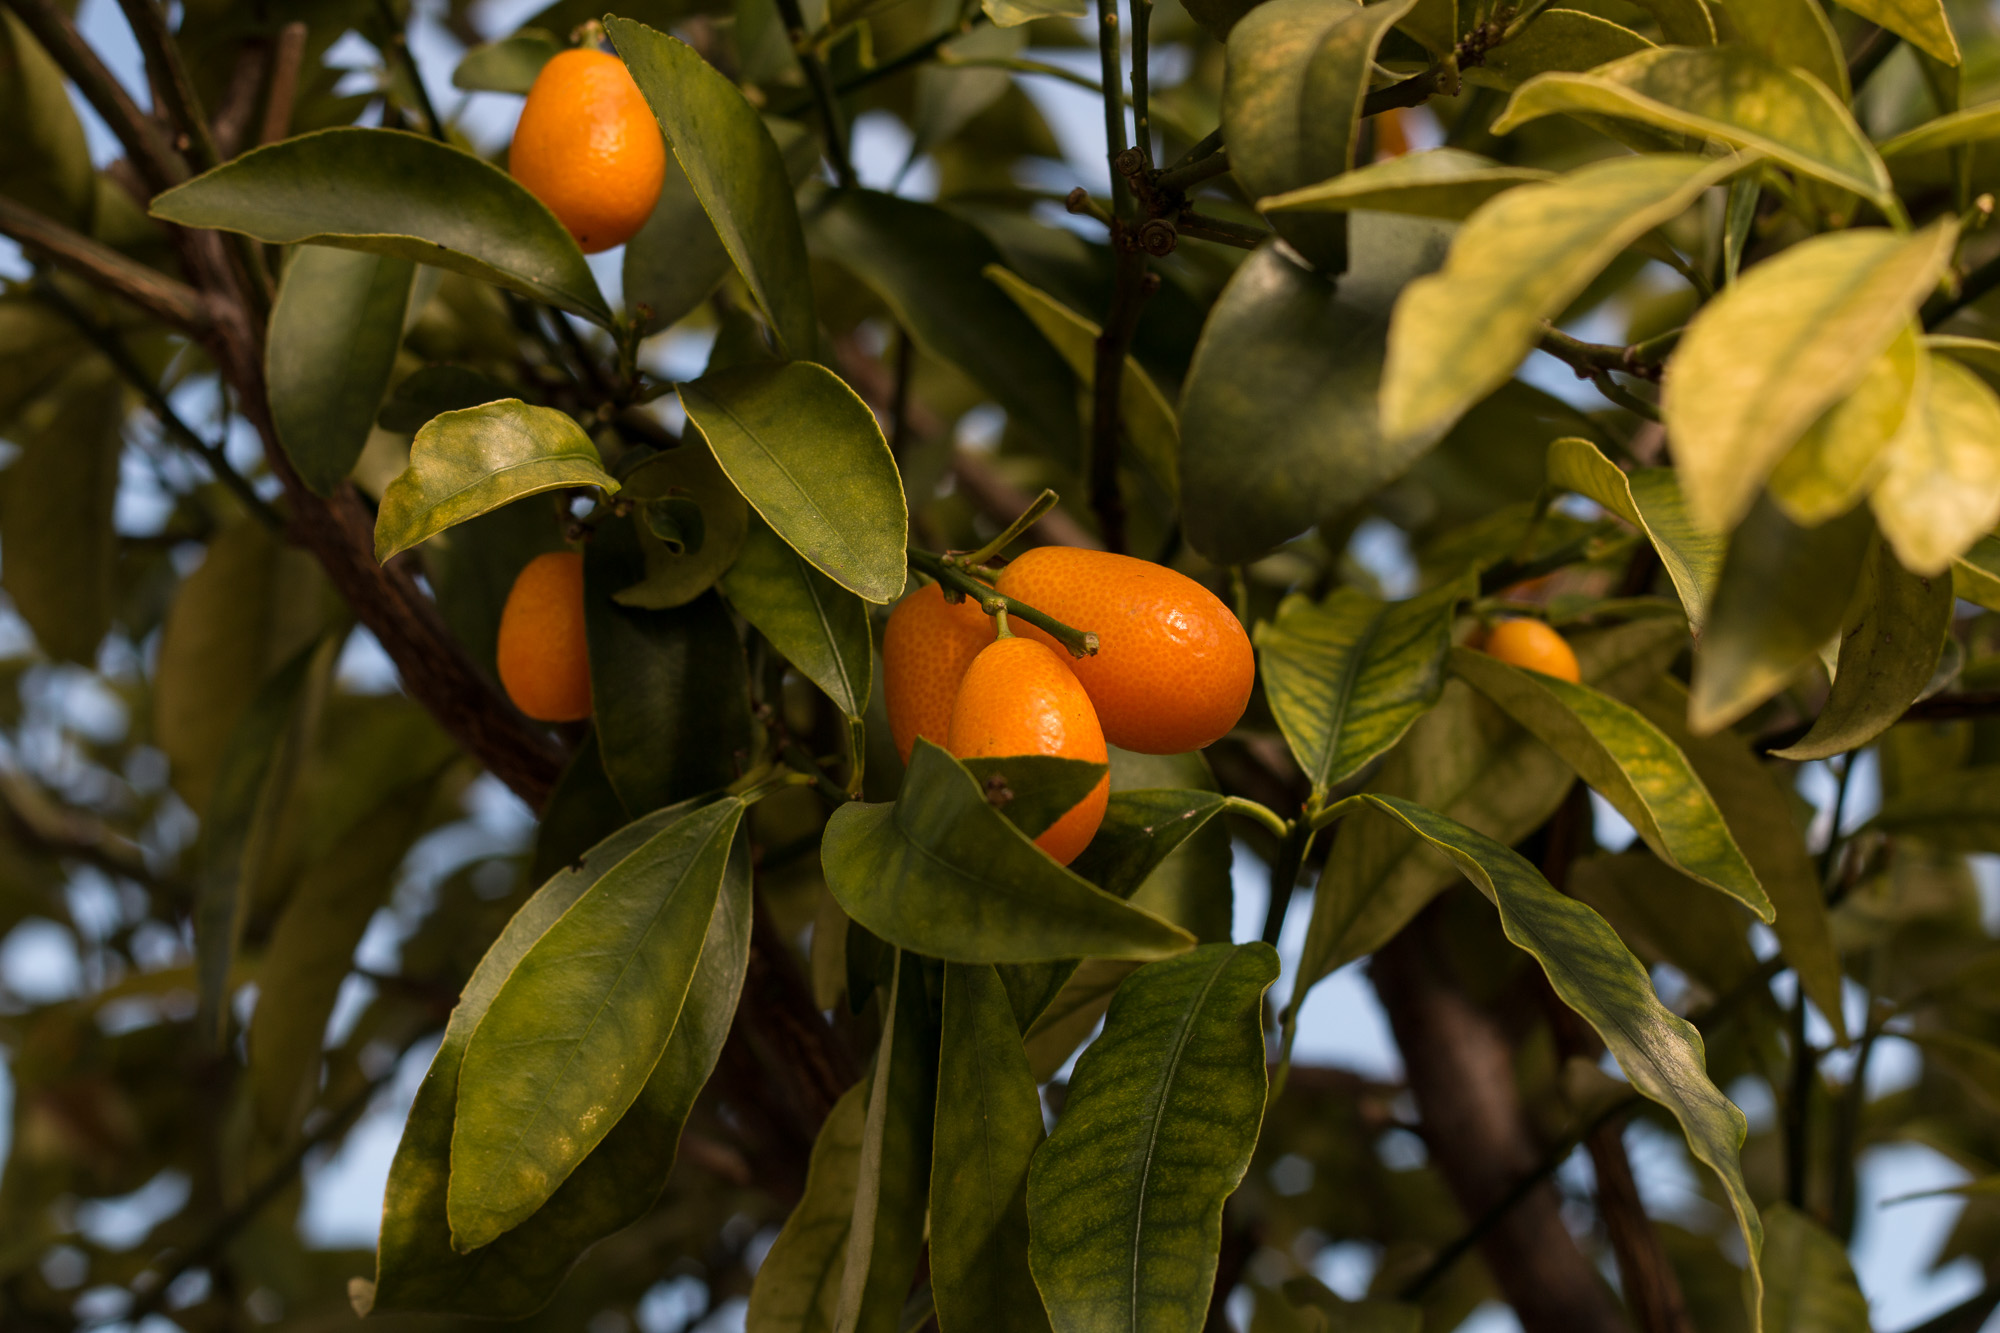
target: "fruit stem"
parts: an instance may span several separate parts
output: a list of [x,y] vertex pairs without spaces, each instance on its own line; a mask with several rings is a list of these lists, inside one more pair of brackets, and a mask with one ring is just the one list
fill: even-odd
[[1002,639],[1015,637],[1008,623],[1008,612],[1003,605],[993,612],[993,616],[996,623],[996,638]]
[[1059,494],[1053,490],[1045,488],[1002,532],[972,553],[961,555],[946,554],[943,558],[945,563],[968,569],[974,569],[986,564],[1019,538],[1059,502]]
[[1092,632],[1078,630],[1054,619],[1042,611],[999,593],[991,586],[936,553],[911,548],[906,552],[909,565],[942,585],[949,594],[972,598],[987,614],[996,616],[1003,611],[1041,629],[1057,639],[1075,657],[1094,656],[1099,648],[1098,637]]
[[1241,797],[1229,796],[1224,799],[1223,809],[1246,816],[1262,826],[1282,841],[1291,834],[1292,825],[1269,808],[1256,801]]

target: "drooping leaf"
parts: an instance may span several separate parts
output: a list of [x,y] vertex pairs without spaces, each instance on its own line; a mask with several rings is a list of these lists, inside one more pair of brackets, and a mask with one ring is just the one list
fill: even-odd
[[940,1063],[931,1173],[930,1275],[942,1333],[972,1333],[994,1325],[1033,1333],[1050,1327],[1029,1267],[1026,1195],[1030,1159],[1043,1139],[1042,1109],[1006,990],[992,967],[949,963],[945,969]]
[[1274,620],[1258,624],[1255,636],[1266,698],[1317,799],[1395,744],[1415,720],[1436,703],[1443,688],[1452,625],[1457,605],[1474,593],[1470,580],[1457,580],[1404,602],[1383,603],[1345,586],[1318,603],[1296,593],[1282,603]]
[[1586,496],[1635,526],[1648,538],[1680,596],[1691,630],[1700,635],[1721,569],[1725,544],[1719,536],[1696,527],[1688,518],[1678,482],[1671,468],[1640,468],[1628,474],[1619,469],[1591,441],[1566,437],[1550,444],[1547,464],[1549,485]]
[[779,537],[835,582],[870,601],[884,603],[901,594],[906,582],[907,507],[899,472],[873,413],[843,381],[820,365],[796,362],[742,366],[680,385],[680,400],[730,479]]
[[751,913],[749,861],[740,844],[730,861],[675,1031],[639,1098],[540,1210],[490,1245],[467,1256],[453,1250],[446,1215],[447,1169],[460,1068],[467,1043],[514,966],[587,889],[685,811],[669,809],[630,824],[554,877],[514,916],[470,979],[420,1088],[391,1168],[385,1200],[376,1282],[367,1299],[374,1308],[520,1319],[543,1306],[583,1248],[635,1221],[652,1207],[666,1181],[687,1115],[716,1061],[733,1019],[748,960]]
[[1856,598],[1842,631],[1838,667],[1829,696],[1808,734],[1786,749],[1773,752],[1776,757],[1800,761],[1825,758],[1862,747],[1893,725],[1928,686],[1953,615],[1954,599],[1950,579],[1938,574],[1926,578],[1906,572],[1886,543],[1878,544],[1864,571],[1864,590]]
[[1051,861],[986,800],[978,781],[944,751],[920,738],[896,803],[843,805],[828,820],[821,859],[829,888],[849,916],[888,943],[955,963],[1031,963],[1089,956],[1150,959],[1179,953],[1192,943],[1183,931],[1104,892]]
[[1694,659],[1689,724],[1697,734],[1709,734],[1736,721],[1779,691],[1838,633],[1867,554],[1874,527],[1866,511],[1858,509],[1813,529],[1799,529],[1767,498],[1761,500],[1732,536],[1706,630]]
[[1903,37],[1913,45],[1947,66],[1958,66],[1962,55],[1942,0],[1839,0],[1844,8]]
[[856,1170],[857,1179],[834,1333],[897,1333],[923,1246],[939,1073],[939,1029],[927,996],[923,961],[898,949],[873,1073]]
[[1893,208],[1893,194],[1887,170],[1843,103],[1822,83],[1800,70],[1775,65],[1745,46],[1727,45],[1694,48],[1670,46],[1644,51],[1586,73],[1549,73],[1530,80],[1518,89],[1493,129],[1499,135],[1545,115],[1584,113],[1632,119],[1669,131],[1694,135],[1766,155],[1794,169]]
[[[644,577],[612,594],[620,605],[650,609],[667,609],[687,604],[718,583],[742,550],[750,525],[749,507],[698,436],[642,461],[621,477],[621,497],[637,506],[633,528],[641,553]],[[655,529],[672,524],[672,541]]]
[[[1179,427],[1176,412],[1147,371],[1128,353],[1120,386],[1120,418],[1137,456],[1171,496],[1178,498],[1177,462]],[[1091,392],[1095,382],[1095,344],[1102,332],[1099,325],[998,264],[985,267],[985,278],[1002,288],[1068,364],[1082,392]]]
[[1372,806],[1399,821],[1445,855],[1497,906],[1507,937],[1537,960],[1560,999],[1593,1026],[1636,1090],[1668,1110],[1680,1124],[1692,1154],[1717,1174],[1749,1252],[1748,1284],[1752,1309],[1761,1307],[1762,1285],[1758,1261],[1763,1239],[1762,1221],[1744,1180],[1739,1155],[1748,1132],[1745,1116],[1709,1080],[1700,1032],[1659,1003],[1649,975],[1605,921],[1587,906],[1553,889],[1533,866],[1510,848],[1430,810],[1395,797],[1367,794],[1350,799]]
[[[1369,6],[1313,0],[1264,0],[1234,26],[1227,41],[1221,116],[1233,173],[1252,198],[1277,194],[1335,176],[1351,167],[1362,101],[1369,89],[1376,48],[1389,28],[1407,14],[1415,0],[1393,0]],[[1346,265],[1345,218],[1288,213],[1272,220],[1286,240],[1324,270],[1339,273]]]
[[626,303],[648,331],[663,329],[685,317],[709,297],[733,269],[733,261],[678,160],[669,157],[660,195],[645,225],[624,246],[622,286]]
[[366,442],[394,365],[416,268],[407,257],[305,245],[294,251],[272,310],[266,349],[266,370],[273,423],[293,467],[316,494],[328,496],[348,477]]
[[1075,467],[1081,456],[1075,377],[1049,341],[1038,336],[1031,322],[984,274],[1001,259],[992,242],[970,224],[937,206],[871,191],[846,191],[815,223],[815,232],[842,265],[852,271],[889,306],[898,323],[925,353],[954,366],[980,386],[1060,460]]
[[1554,72],[1581,73],[1652,48],[1655,44],[1623,25],[1580,9],[1554,7],[1542,10],[1519,33],[1489,51],[1483,64],[1469,73],[1468,82],[1494,84],[1509,90],[1537,75]]
[[1550,747],[1632,824],[1655,854],[1685,875],[1735,898],[1767,922],[1775,915],[1771,904],[1707,789],[1676,746],[1636,710],[1585,686],[1511,666],[1487,654],[1460,647],[1452,651],[1452,670]]
[[1268,244],[1243,261],[1204,323],[1182,393],[1179,468],[1183,527],[1190,546],[1220,564],[1253,561],[1316,523],[1328,523],[1409,468],[1435,438],[1390,438],[1383,432],[1375,402],[1391,303],[1407,279],[1436,267],[1448,239],[1445,227],[1428,220],[1361,214],[1351,219],[1348,272],[1337,285]]
[[522,27],[503,39],[473,47],[461,58],[452,75],[452,86],[463,90],[516,94],[527,94],[546,63],[563,49],[563,45],[554,34],[536,27]]
[[600,878],[527,950],[501,985],[468,1042],[458,1081],[447,1205],[453,1247],[464,1254],[490,1243],[538,1210],[635,1102],[659,1062],[680,1017],[718,898],[744,806],[731,797],[687,813],[658,832]]
[[1220,1244],[1222,1203],[1244,1177],[1263,1117],[1266,1085],[1260,999],[1279,971],[1276,952],[1265,944],[1212,944],[1133,972],[1114,996],[1102,1033],[1077,1062],[1060,1120],[1031,1163],[1028,1185],[1031,1266],[1054,1327],[1064,1333],[1094,1333],[1141,1328],[1167,1333],[1195,1333],[1205,1322]]
[[1334,176],[1329,179],[1257,200],[1262,212],[1370,210],[1460,221],[1497,195],[1520,185],[1550,180],[1554,174],[1544,169],[1501,164],[1459,148],[1442,147],[1381,160]]
[[1871,1333],[1868,1301],[1858,1287],[1844,1244],[1804,1214],[1786,1203],[1775,1203],[1764,1210],[1765,1240],[1762,1265],[1765,1279],[1761,1316],[1764,1333]]
[[1904,566],[1922,575],[1941,575],[2000,519],[2000,399],[1982,378],[1947,356],[1930,360],[1930,373],[1901,430],[1887,443],[1883,475],[1871,494],[1871,507],[1883,534]]
[[782,353],[805,359],[817,354],[817,325],[804,239],[782,153],[758,113],[730,80],[684,42],[629,19],[611,18],[605,28],[649,105],[716,233],[772,327]]
[[1857,384],[1908,324],[1918,305],[1934,286],[1956,240],[1956,226],[1948,221],[1907,237],[1882,228],[1862,228],[1808,239],[1750,270],[1695,316],[1668,363],[1662,399],[1662,416],[1675,443],[1677,468],[1692,516],[1707,527],[1728,528],[1746,514],[1762,480],[1815,420]]
[[832,1333],[848,1248],[870,1083],[863,1081],[852,1086],[836,1103],[821,1128],[813,1148],[805,1191],[757,1271],[746,1317],[746,1333]]
[[1522,185],[1487,202],[1459,230],[1442,271],[1412,282],[1397,303],[1390,329],[1380,391],[1382,430],[1393,438],[1420,437],[1447,429],[1466,409],[1505,382],[1537,343],[1546,321],[1555,318],[1622,249],[1686,210],[1702,192],[1744,166],[1743,158],[1710,159],[1663,153],[1623,157],[1592,164],[1545,183]]
[[849,718],[858,720],[866,709],[872,674],[872,646],[865,605],[854,595],[821,574],[759,521],[750,526],[740,554],[723,579],[723,592],[733,606]]
[[375,537],[376,559],[384,561],[447,528],[521,498],[550,490],[589,486],[614,494],[619,484],[604,471],[595,445],[570,416],[555,409],[531,406],[516,398],[440,415],[418,432],[412,444],[409,468],[388,485],[377,514]]
[[1807,527],[1822,523],[1851,509],[1878,479],[1888,462],[1889,444],[1928,395],[1929,359],[1912,326],[1907,326],[1867,368],[1853,390],[1830,406],[1783,456],[1767,480],[1771,497],[1792,520]]
[[95,192],[93,165],[84,131],[67,94],[62,70],[10,11],[0,15],[0,115],[13,129],[0,144],[0,192],[74,229],[89,229]]
[[179,225],[237,231],[272,244],[317,244],[401,257],[501,285],[608,327],[613,317],[574,239],[547,207],[507,174],[471,153],[418,134],[392,129],[341,127],[300,135],[251,151],[152,199],[151,215]]

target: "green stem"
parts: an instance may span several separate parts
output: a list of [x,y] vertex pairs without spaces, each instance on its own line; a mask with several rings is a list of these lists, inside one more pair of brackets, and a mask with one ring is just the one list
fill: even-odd
[[947,555],[943,557],[945,563],[967,569],[977,569],[997,556],[1035,524],[1059,502],[1058,492],[1045,488],[1001,533],[971,553],[964,555]]
[[1002,609],[1055,637],[1075,657],[1095,655],[1099,646],[1096,634],[1068,626],[1039,610],[1005,595],[934,553],[912,548],[906,553],[910,566],[931,577],[947,589],[973,599],[988,615],[997,615]]
[[1223,130],[1219,126],[1193,145],[1166,169],[1170,172],[1179,170],[1211,155],[1223,147],[1224,141]]
[[1244,797],[1228,796],[1223,803],[1223,810],[1244,815],[1259,824],[1281,841],[1290,836],[1293,824],[1259,802]]
[[1155,182],[1157,188],[1184,194],[1205,181],[1228,172],[1231,168],[1227,149],[1220,144],[1218,130],[1216,147],[1202,156],[1162,172]]
[[1270,866],[1269,897],[1261,937],[1264,943],[1276,946],[1286,918],[1310,844],[1318,829],[1305,819],[1287,823],[1277,853]]
[[1129,0],[1133,26],[1132,80],[1132,102],[1135,120],[1135,141],[1145,156],[1146,165],[1150,168],[1153,160],[1150,127],[1149,102],[1149,29],[1153,5],[1152,0]]

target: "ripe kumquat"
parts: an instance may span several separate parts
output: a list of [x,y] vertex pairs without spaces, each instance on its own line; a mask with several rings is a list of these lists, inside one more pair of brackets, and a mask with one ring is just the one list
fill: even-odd
[[638,232],[652,212],[666,177],[666,146],[652,112],[621,59],[599,50],[580,48],[561,52],[548,61],[531,86],[509,152],[509,172],[554,213],[586,253],[596,253],[622,244]]
[[1576,683],[1581,679],[1580,666],[1573,650],[1559,633],[1540,620],[1521,618],[1506,620],[1495,626],[1487,636],[1482,651],[1510,664]]
[[502,684],[513,703],[528,717],[547,722],[579,721],[591,716],[592,694],[584,621],[583,560],[579,553],[565,551],[539,555],[520,571],[505,603],[498,632],[497,665]]

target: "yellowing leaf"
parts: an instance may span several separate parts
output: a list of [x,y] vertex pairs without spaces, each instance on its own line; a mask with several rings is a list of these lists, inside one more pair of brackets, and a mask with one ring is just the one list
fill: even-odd
[[1543,169],[1505,165],[1460,149],[1445,147],[1391,158],[1336,175],[1332,179],[1258,200],[1262,212],[1370,210],[1460,220],[1491,198],[1518,185],[1549,180],[1554,174]]
[[1797,523],[1811,527],[1844,513],[1863,497],[1887,464],[1887,446],[1908,417],[1911,405],[1922,400],[1929,373],[1928,359],[1910,324],[1869,367],[1853,391],[1830,407],[1781,459],[1768,481],[1773,500]]
[[1879,525],[1905,567],[1920,575],[1938,575],[2000,520],[2000,400],[1982,379],[1948,358],[1934,358],[1927,395],[1888,448],[1886,471],[1870,497]]
[[1459,231],[1442,270],[1409,283],[1392,315],[1380,392],[1383,431],[1392,438],[1416,437],[1447,428],[1471,405],[1506,381],[1538,341],[1544,322],[1557,316],[1619,252],[1657,226],[1679,215],[1705,190],[1747,163],[1742,157],[1714,160],[1679,154],[1651,154],[1594,163],[1547,183],[1522,185],[1481,206]]
[[1726,7],[1739,39],[1777,65],[1800,67],[1845,101],[1851,96],[1844,52],[1819,0],[1729,0]]
[[1839,0],[1843,7],[1903,37],[1916,47],[1947,65],[1956,67],[1961,61],[1961,52],[1941,0]]
[[1587,496],[1640,529],[1653,545],[1682,602],[1692,631],[1699,636],[1720,574],[1724,547],[1719,538],[1690,523],[1678,484],[1670,468],[1639,469],[1629,475],[1618,469],[1591,441],[1567,437],[1551,442],[1548,454],[1549,485]]
[[1889,211],[1898,210],[1886,169],[1842,101],[1822,83],[1797,69],[1782,68],[1739,46],[1655,48],[1582,74],[1550,73],[1522,85],[1492,129],[1500,134],[1550,114],[1597,114],[1637,120],[1665,130],[1695,135],[1763,153],[1788,166],[1875,201]]
[[1937,117],[1887,141],[1879,148],[1883,158],[1889,158],[1940,150],[1962,144],[1976,142],[2000,135],[2000,103],[1989,103]]
[[1909,320],[1950,259],[1958,228],[1948,219],[1911,237],[1872,227],[1812,238],[1751,269],[1695,317],[1668,364],[1661,406],[1683,488],[1696,521],[1715,528],[1729,528],[1746,513],[1762,481],[1783,454],[1835,401],[1854,388]]

